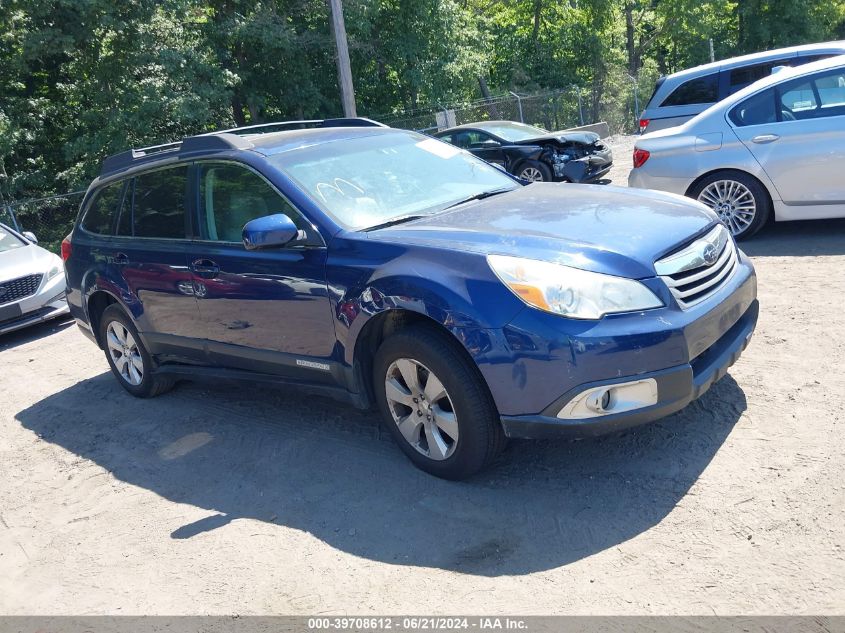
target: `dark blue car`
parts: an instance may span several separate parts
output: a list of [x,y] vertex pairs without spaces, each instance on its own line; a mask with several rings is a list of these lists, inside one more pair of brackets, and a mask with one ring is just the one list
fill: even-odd
[[758,310],[754,269],[715,215],[699,203],[673,195],[609,187],[522,183],[464,151],[431,138],[356,118],[236,129],[109,157],[84,198],[75,228],[63,245],[70,310],[81,327],[104,351],[118,382],[134,396],[153,397],[188,377],[245,378],[295,385],[300,391],[335,396],[358,408],[377,407],[402,450],[422,469],[445,478],[463,478],[490,464],[508,437],[525,438],[599,434],[654,420],[680,409],[706,391],[740,355],[755,328]]

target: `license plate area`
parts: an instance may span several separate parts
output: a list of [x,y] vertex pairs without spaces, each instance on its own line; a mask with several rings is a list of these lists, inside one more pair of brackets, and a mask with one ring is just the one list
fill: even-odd
[[14,304],[6,306],[0,306],[0,322],[12,320],[21,316],[22,312],[21,308],[19,304]]

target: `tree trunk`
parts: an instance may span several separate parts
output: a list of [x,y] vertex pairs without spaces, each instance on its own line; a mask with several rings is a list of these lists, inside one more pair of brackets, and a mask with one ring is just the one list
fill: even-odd
[[479,75],[478,78],[480,88],[483,98],[487,101],[490,118],[496,120],[500,118],[496,106],[492,101],[492,97],[484,77]]
[[637,50],[635,39],[635,28],[633,18],[633,13],[634,7],[633,2],[629,1],[625,5],[624,11],[625,15],[626,37],[626,48],[628,63],[628,73],[632,76],[636,76],[639,66],[639,54]]

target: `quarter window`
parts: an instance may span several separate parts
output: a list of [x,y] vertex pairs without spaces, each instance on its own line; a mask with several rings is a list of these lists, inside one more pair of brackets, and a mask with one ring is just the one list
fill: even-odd
[[690,80],[680,85],[662,102],[661,106],[675,106],[714,103],[718,100],[718,73],[712,74]]
[[303,220],[290,203],[276,192],[262,177],[247,169],[231,163],[201,163],[200,194],[200,202],[203,213],[203,219],[209,239],[216,241],[241,242],[244,225],[255,218],[277,214],[287,215],[301,228],[305,228]]
[[142,174],[135,178],[133,201],[133,218],[134,236],[139,237],[182,239],[186,237],[186,192],[188,180],[188,166],[181,166]]
[[122,199],[124,186],[124,182],[120,181],[109,185],[97,192],[83,219],[82,224],[83,229],[91,233],[102,235],[111,235],[116,210]]

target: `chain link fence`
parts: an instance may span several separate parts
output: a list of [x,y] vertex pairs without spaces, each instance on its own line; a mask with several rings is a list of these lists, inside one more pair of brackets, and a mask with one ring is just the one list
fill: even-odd
[[511,120],[541,127],[548,130],[560,130],[604,121],[608,123],[612,134],[636,133],[644,89],[632,77],[630,82],[613,91],[605,89],[599,97],[593,91],[575,87],[530,95],[520,95],[513,92],[488,99],[483,99],[463,104],[441,105],[377,117],[373,117],[391,126],[423,132],[432,132],[457,125],[486,120]]
[[82,199],[85,191],[78,191],[62,195],[46,197],[8,204],[0,208],[0,222],[9,226],[21,232],[27,231],[33,233],[39,241],[39,245],[52,252],[59,254],[61,242],[71,231]]

